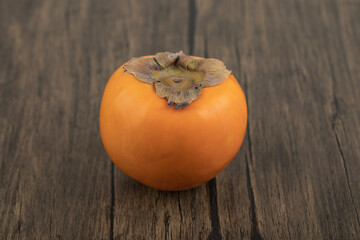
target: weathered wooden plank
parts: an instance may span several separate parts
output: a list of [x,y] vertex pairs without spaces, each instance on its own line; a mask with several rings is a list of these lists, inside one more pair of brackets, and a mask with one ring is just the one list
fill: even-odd
[[[333,118],[336,113],[336,101],[334,97],[333,76],[329,59],[336,65],[342,66],[342,54],[339,39],[346,37],[333,28],[337,21],[336,16],[337,4],[321,1],[286,2],[280,1],[245,1],[245,29],[243,39],[238,44],[240,49],[245,49],[241,54],[241,69],[246,77],[249,112],[249,137],[251,141],[251,151],[252,160],[248,161],[253,190],[257,224],[259,231],[258,238],[271,239],[358,239],[360,230],[352,196],[348,183],[346,171],[333,129]],[[359,163],[354,160],[352,165],[358,167]]]
[[[212,230],[210,215],[209,191],[206,185],[187,191],[179,192],[166,192],[154,190],[144,186],[129,178],[115,167],[114,172],[114,214],[113,239],[207,239]],[[129,43],[129,51],[128,58],[152,54],[162,51],[177,51],[182,50],[187,53],[191,52],[193,39],[193,27],[190,22],[194,19],[194,7],[192,2],[182,1],[173,2],[165,1],[156,1],[156,4],[140,1],[132,1],[123,4],[120,12],[127,20],[125,29]]]
[[[115,56],[110,46],[106,46],[106,39],[112,32],[111,26],[105,24],[111,19],[91,7],[87,1],[78,2],[26,1],[19,2],[3,1],[1,9],[2,22],[1,27],[1,85],[0,89],[1,107],[1,134],[0,213],[0,230],[2,239],[108,239],[110,235],[110,214],[111,195],[109,170],[111,165],[107,160],[98,134],[98,113],[103,86],[112,68],[109,64],[117,64],[110,61],[103,62],[103,54],[110,53]],[[121,39],[117,39],[117,51],[121,50]]]

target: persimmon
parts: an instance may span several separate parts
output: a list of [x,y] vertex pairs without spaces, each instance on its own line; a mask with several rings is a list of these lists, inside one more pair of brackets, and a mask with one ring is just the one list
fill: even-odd
[[150,187],[162,190],[183,190],[195,187],[206,182],[215,176],[229,164],[238,151],[243,141],[246,129],[247,119],[247,107],[244,94],[236,79],[220,60],[199,58],[185,55],[181,51],[177,53],[162,52],[152,56],[134,58],[116,70],[109,80],[105,88],[100,109],[100,132],[104,147],[110,158],[119,169],[129,176]]

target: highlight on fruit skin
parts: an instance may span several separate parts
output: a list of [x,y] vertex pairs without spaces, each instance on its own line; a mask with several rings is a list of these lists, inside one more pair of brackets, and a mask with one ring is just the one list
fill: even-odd
[[181,51],[176,53],[163,52],[150,56],[134,58],[116,70],[107,83],[101,104],[100,113],[100,133],[106,152],[117,167],[127,175],[150,187],[162,190],[184,190],[198,186],[210,180],[228,165],[237,153],[244,139],[247,121],[247,107],[244,93],[235,78],[220,60],[195,57],[186,55]]

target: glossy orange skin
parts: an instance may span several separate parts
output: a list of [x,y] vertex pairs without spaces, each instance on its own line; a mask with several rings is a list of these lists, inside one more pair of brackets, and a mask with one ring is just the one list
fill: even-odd
[[150,187],[162,190],[183,190],[195,187],[204,183],[211,179],[228,165],[237,153],[244,139],[247,121],[247,107],[244,94],[240,86],[232,74],[222,83],[212,87],[202,88],[202,94],[188,106],[179,110],[171,109],[167,104],[167,100],[156,95],[154,87],[150,84],[144,83],[137,79],[131,74],[124,72],[123,65],[110,77],[104,92],[100,112],[100,131],[102,140],[107,153],[118,168],[129,176]]

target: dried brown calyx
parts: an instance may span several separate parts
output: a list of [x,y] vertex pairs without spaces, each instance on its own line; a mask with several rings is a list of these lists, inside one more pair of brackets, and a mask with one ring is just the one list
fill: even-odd
[[157,53],[154,57],[136,58],[131,59],[124,67],[127,71],[135,76],[140,81],[154,85],[156,90],[156,94],[162,98],[166,98],[170,107],[174,106],[175,109],[180,109],[185,107],[198,98],[201,93],[201,88],[217,85],[225,80],[232,71],[227,70],[223,62],[219,60],[210,58],[208,59],[201,59],[186,55],[181,51],[176,53],[164,52]]

